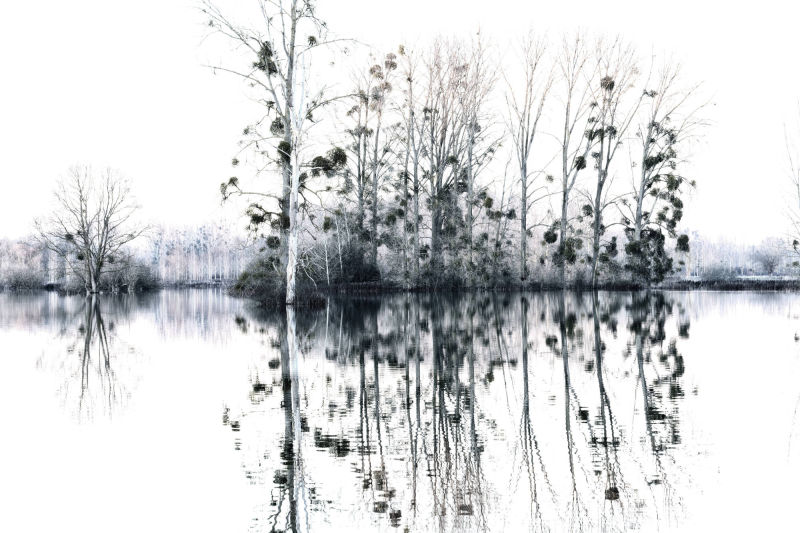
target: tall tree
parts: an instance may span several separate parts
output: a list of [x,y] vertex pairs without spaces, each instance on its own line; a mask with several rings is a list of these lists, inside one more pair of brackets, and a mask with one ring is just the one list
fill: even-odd
[[529,34],[522,44],[521,48],[522,78],[520,82],[507,80],[508,88],[506,95],[506,100],[508,115],[508,128],[512,141],[520,178],[520,280],[526,282],[529,273],[527,239],[531,230],[528,221],[529,211],[536,202],[546,197],[546,185],[538,186],[534,182],[541,172],[532,172],[529,166],[533,157],[534,145],[547,98],[553,83],[552,70],[548,70],[545,64],[545,44]]
[[[678,149],[684,148],[698,126],[703,125],[697,115],[703,105],[693,108],[689,105],[696,93],[697,86],[686,88],[680,87],[680,68],[672,64],[665,64],[658,71],[654,79],[648,81],[648,86],[645,90],[636,134],[641,144],[641,154],[636,164],[638,171],[632,181],[631,201],[622,203],[628,209],[623,219],[628,240],[625,249],[627,256],[626,267],[636,279],[644,283],[659,281],[672,270],[672,259],[665,249],[666,237],[677,238],[676,228],[683,216],[683,202],[680,195],[688,188],[695,186],[695,182],[681,175],[679,166],[683,161]],[[677,251],[688,252],[688,237],[682,236],[677,241]]]
[[787,211],[787,216],[789,224],[789,237],[791,240],[792,249],[796,255],[800,256],[800,153],[798,149],[800,137],[800,107],[796,115],[794,135],[790,133],[784,125],[784,132],[787,154],[789,169],[789,189]]
[[422,140],[427,166],[424,177],[428,196],[431,232],[429,265],[435,281],[440,276],[443,263],[443,250],[442,235],[447,214],[446,207],[451,207],[456,179],[458,172],[457,166],[463,155],[465,146],[464,122],[460,119],[457,86],[462,83],[465,70],[460,55],[461,51],[459,45],[439,40],[432,46],[425,63],[425,92],[422,122]]
[[372,177],[371,230],[372,239],[371,246],[371,263],[376,266],[379,241],[378,231],[379,209],[379,187],[386,173],[388,158],[392,153],[390,143],[393,137],[383,130],[385,114],[388,109],[388,98],[392,88],[391,78],[393,73],[397,68],[396,55],[390,52],[385,57],[382,65],[376,62],[370,69],[370,76],[376,81],[369,95],[370,103],[375,115],[375,127],[372,142],[372,151],[370,164]]
[[469,284],[474,284],[476,267],[474,230],[477,216],[476,208],[486,194],[480,195],[481,191],[476,190],[476,178],[491,160],[498,143],[489,133],[489,127],[492,116],[488,104],[496,79],[496,69],[492,66],[493,62],[489,54],[484,40],[480,35],[470,43],[467,53],[464,79],[460,88],[460,113],[465,129],[465,147],[463,161],[458,178],[458,189],[466,189],[465,210],[465,220],[466,234],[464,240],[467,247],[467,256],[466,279]]
[[558,63],[561,81],[559,89],[559,95],[562,101],[563,129],[560,138],[561,171],[560,190],[560,216],[558,222],[558,248],[555,257],[558,266],[562,285],[566,284],[566,265],[575,261],[577,254],[576,250],[582,245],[582,241],[569,235],[569,217],[570,197],[579,175],[587,166],[587,159],[595,143],[591,131],[593,120],[591,112],[594,108],[591,99],[591,88],[597,69],[592,61],[583,36],[577,35],[572,38],[564,40]]
[[376,78],[371,69],[367,72],[358,72],[354,84],[354,93],[347,99],[353,101],[345,113],[351,124],[343,130],[346,138],[345,146],[348,153],[348,167],[345,173],[343,192],[347,195],[354,193],[356,206],[356,232],[360,240],[368,241],[371,237],[367,231],[365,222],[368,203],[371,199],[371,182],[372,174],[370,170],[371,150],[371,139],[375,133],[373,113],[374,107],[371,97],[376,84]]
[[[334,150],[325,156],[309,157],[308,129],[315,123],[314,113],[331,101],[326,97],[324,84],[317,90],[312,89],[311,64],[313,54],[332,41],[326,40],[327,26],[316,16],[315,3],[311,0],[258,0],[261,27],[249,28],[237,25],[208,0],[202,0],[203,11],[210,19],[209,24],[214,30],[236,42],[250,54],[252,63],[244,69],[214,67],[242,78],[260,92],[259,101],[264,106],[264,115],[253,125],[245,129],[243,148],[252,148],[280,168],[282,179],[280,195],[262,191],[244,191],[235,177],[222,184],[221,189],[224,199],[233,194],[255,197],[247,212],[254,227],[269,222],[280,231],[279,265],[285,269],[287,306],[295,303],[300,215],[300,196],[309,173],[303,171],[304,166],[318,172],[321,168],[327,173],[335,166],[343,165],[345,157],[343,150]],[[276,202],[277,208],[263,204],[266,200]],[[267,147],[274,147],[274,157]]]
[[639,73],[633,48],[617,39],[611,42],[599,40],[596,51],[599,71],[593,87],[593,105],[595,109],[587,135],[596,142],[596,148],[591,155],[595,163],[596,177],[593,190],[587,195],[591,203],[583,207],[584,214],[593,217],[592,224],[591,278],[593,288],[597,285],[598,265],[601,260],[608,261],[610,255],[615,253],[616,240],[606,245],[606,251],[601,254],[602,237],[607,227],[604,220],[604,211],[619,199],[610,195],[609,185],[613,179],[612,164],[636,115],[641,99],[633,90]]
[[[417,84],[418,56],[407,50],[404,46],[400,46],[399,53],[402,63],[402,74],[405,82],[403,90],[404,96],[401,112],[406,133],[400,142],[403,156],[402,185],[403,198],[402,205],[404,212],[403,218],[404,222],[403,235],[404,282],[407,288],[411,286],[411,270],[408,259],[408,231],[412,231],[412,240],[411,253],[413,268],[414,281],[418,282],[420,278],[420,207],[419,203],[420,187],[420,172],[421,150],[420,127],[423,122],[418,119],[418,105],[416,88]],[[414,200],[410,223],[409,219],[410,201]],[[409,181],[412,185],[409,193]]]

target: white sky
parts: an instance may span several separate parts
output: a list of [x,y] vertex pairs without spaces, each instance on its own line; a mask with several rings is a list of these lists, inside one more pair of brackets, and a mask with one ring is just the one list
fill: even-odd
[[[45,210],[53,181],[75,162],[118,168],[133,181],[136,196],[150,218],[172,224],[193,224],[223,215],[233,218],[238,214],[233,208],[220,208],[218,184],[231,175],[230,161],[243,127],[253,116],[243,85],[230,77],[214,74],[202,65],[216,51],[201,39],[206,32],[196,4],[188,0],[78,0],[66,1],[11,2],[0,19],[0,144],[0,236],[21,236],[31,231],[31,219]],[[641,47],[673,54],[683,65],[686,79],[704,81],[706,94],[714,99],[708,115],[712,122],[688,172],[699,184],[687,207],[684,222],[706,235],[752,243],[783,232],[787,166],[783,126],[793,120],[800,91],[800,75],[794,65],[800,37],[794,26],[798,15],[788,2],[763,1],[747,6],[733,2],[676,0],[668,3],[629,1],[520,2],[509,0],[406,0],[400,3],[371,0],[319,0],[320,13],[335,33],[364,41],[384,50],[436,33],[467,35],[479,28],[500,45],[530,28],[551,34],[578,29],[622,35]]]

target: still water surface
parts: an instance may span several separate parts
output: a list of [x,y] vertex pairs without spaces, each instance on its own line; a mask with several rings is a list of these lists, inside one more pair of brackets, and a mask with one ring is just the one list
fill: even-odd
[[92,299],[44,294],[0,294],[0,531],[622,531],[795,530],[800,454],[800,295],[775,293],[662,293],[415,295],[330,300],[324,310],[271,314],[212,289]]

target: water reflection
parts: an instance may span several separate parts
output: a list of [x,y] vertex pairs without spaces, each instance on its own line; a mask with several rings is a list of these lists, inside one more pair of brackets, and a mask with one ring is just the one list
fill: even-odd
[[123,412],[141,377],[143,363],[142,344],[163,339],[187,338],[218,342],[229,337],[231,316],[240,316],[243,302],[229,298],[220,291],[165,291],[153,294],[74,296],[60,296],[54,293],[0,293],[0,331],[29,332],[31,343],[43,339],[43,346],[36,360],[36,367],[55,378],[56,392],[64,409],[79,422],[112,419],[116,413]]
[[[314,525],[395,528],[411,531],[590,530],[650,529],[668,517],[681,518],[680,499],[674,487],[688,482],[677,452],[682,445],[679,406],[685,396],[682,381],[685,363],[679,345],[688,337],[689,319],[667,294],[574,294],[560,292],[541,295],[481,294],[450,298],[439,295],[405,295],[382,299],[332,300],[325,310],[271,316],[253,312],[238,318],[242,334],[261,336],[266,351],[280,354],[262,357],[248,384],[249,405],[232,399],[224,419],[233,431],[249,478],[270,488],[270,497],[254,521],[253,529],[269,531],[308,531]],[[282,413],[284,429],[277,433],[278,410]]]
[[[665,293],[402,295],[368,299],[332,299],[324,309],[293,314],[267,312],[217,291],[169,291],[147,296],[59,297],[51,294],[0,294],[0,404],[7,434],[26,437],[1,440],[0,458],[9,486],[26,488],[29,506],[12,509],[11,523],[57,501],[63,510],[78,509],[85,498],[105,501],[90,530],[102,531],[128,500],[111,498],[127,488],[153,497],[142,501],[136,530],[153,530],[145,517],[166,516],[177,530],[232,530],[273,531],[534,531],[713,530],[742,524],[778,531],[788,522],[800,462],[797,458],[797,381],[800,376],[800,350],[796,341],[800,300],[796,294]],[[77,510],[69,525],[86,519]]]
[[129,374],[120,379],[118,369],[120,351],[127,358],[122,364],[123,372],[127,371],[135,354],[134,348],[118,338],[116,319],[125,317],[125,312],[118,306],[101,304],[101,299],[97,295],[72,302],[78,305],[62,308],[53,315],[59,323],[57,353],[47,350],[40,359],[39,365],[58,375],[62,383],[58,391],[66,410],[74,412],[77,420],[93,420],[97,415],[110,419],[115,411],[123,407],[130,393],[126,379]]

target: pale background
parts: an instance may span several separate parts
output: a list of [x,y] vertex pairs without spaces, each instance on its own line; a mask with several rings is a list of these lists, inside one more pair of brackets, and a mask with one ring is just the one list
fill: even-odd
[[[239,210],[221,208],[217,185],[231,175],[230,162],[242,129],[255,114],[242,83],[202,66],[218,51],[202,39],[208,33],[196,4],[186,0],[143,0],[136,2],[100,0],[44,1],[7,4],[0,19],[0,62],[3,74],[0,84],[0,236],[19,237],[31,232],[31,219],[47,209],[47,196],[56,178],[75,162],[114,166],[132,179],[137,197],[149,219],[170,224],[195,224],[220,216],[236,217]],[[623,36],[644,49],[675,57],[683,66],[687,78],[704,82],[703,91],[715,103],[705,111],[711,123],[687,173],[699,183],[686,208],[685,226],[709,238],[725,237],[745,244],[785,233],[787,166],[784,126],[795,123],[800,77],[793,63],[800,44],[795,11],[787,2],[765,1],[753,3],[675,0],[667,6],[636,1],[519,2],[508,0],[409,0],[401,2],[338,0],[319,2],[320,13],[335,34],[356,38],[384,51],[432,34],[469,35],[479,28],[502,48],[529,28],[552,35],[577,29]]]

